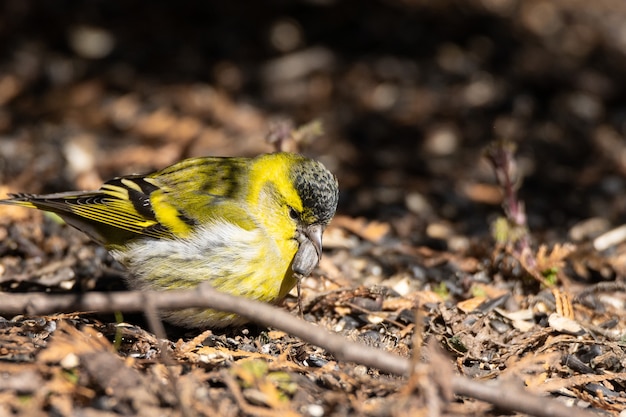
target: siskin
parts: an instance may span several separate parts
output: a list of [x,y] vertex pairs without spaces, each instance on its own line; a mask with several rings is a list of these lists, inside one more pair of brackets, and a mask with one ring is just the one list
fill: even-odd
[[[107,182],[97,191],[59,193],[44,195],[15,194],[0,202],[53,212],[59,215],[70,225],[82,231],[105,246],[130,272],[127,281],[131,288],[161,290],[192,288],[206,280],[217,290],[235,295],[266,302],[276,302],[284,298],[297,282],[297,274],[308,276],[318,263],[322,253],[322,233],[334,214],[338,203],[338,185],[336,179],[320,162],[291,153],[272,153],[253,158],[223,157],[204,157],[187,159],[152,174],[119,177]],[[171,323],[187,327],[214,328],[243,324],[246,320],[234,314],[207,309],[188,308],[163,313],[164,318]]]

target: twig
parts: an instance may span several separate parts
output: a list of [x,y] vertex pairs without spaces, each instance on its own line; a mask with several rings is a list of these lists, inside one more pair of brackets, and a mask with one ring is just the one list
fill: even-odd
[[295,277],[297,281],[297,303],[299,314],[299,316],[302,320],[304,317],[304,312],[302,302],[302,282],[305,278],[302,274],[298,273],[294,273]]
[[594,249],[600,252],[610,248],[619,244],[626,240],[626,225],[622,225],[600,235],[593,240],[593,245]]
[[[142,293],[137,291],[105,293],[89,293],[73,295],[26,294],[0,293],[0,314],[46,314],[64,311],[98,311],[102,312],[127,311],[141,311],[148,302],[160,310],[167,309],[194,308],[210,308],[235,313],[256,323],[277,328],[325,349],[334,355],[338,360],[357,363],[397,375],[408,375],[413,371],[410,359],[356,343],[297,318],[285,311],[267,304],[219,292],[215,290],[207,284],[201,284],[197,289],[162,292],[147,291]],[[493,384],[482,383],[459,376],[453,376],[451,384],[455,394],[467,396],[488,402],[503,410],[514,410],[541,417],[590,417],[596,415],[587,411],[566,406],[558,401],[532,395],[522,389],[514,386],[503,387],[501,383]]]
[[[527,223],[527,218],[524,202],[518,197],[518,190],[521,184],[521,178],[515,157],[516,144],[505,140],[499,140],[493,142],[485,151],[485,156],[492,166],[497,181],[503,191],[504,196],[502,205],[505,216],[506,226],[505,230],[497,230],[496,235],[504,234],[495,238],[502,239],[507,246],[512,248],[513,255],[528,274],[545,286],[550,286],[538,268],[536,256],[531,246],[531,241]],[[502,222],[495,222],[496,228],[502,229]]]
[[165,329],[158,312],[159,308],[155,304],[152,298],[148,297],[144,306],[144,313],[150,330],[154,333],[157,338],[160,349],[160,357],[163,362],[168,376],[168,382],[171,388],[183,417],[190,417],[194,415],[191,411],[189,405],[182,400],[181,395],[181,390],[172,369],[176,364],[168,351],[168,343]]
[[589,286],[588,286],[574,297],[573,302],[577,302],[585,304],[585,298],[593,294],[604,292],[611,292],[611,293],[620,291],[622,292],[626,292],[626,284],[622,282],[602,282]]
[[501,140],[493,143],[488,147],[485,153],[486,157],[491,163],[497,180],[504,192],[503,208],[508,219],[516,225],[526,227],[526,215],[523,201],[520,201],[517,195],[517,191],[521,182],[518,172],[516,161],[514,157],[515,149],[515,143]]

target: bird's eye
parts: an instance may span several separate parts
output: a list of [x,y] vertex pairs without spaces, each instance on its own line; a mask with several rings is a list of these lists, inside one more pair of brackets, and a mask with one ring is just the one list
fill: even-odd
[[291,208],[289,208],[289,215],[291,219],[295,220],[299,219],[299,217],[298,213],[295,209]]

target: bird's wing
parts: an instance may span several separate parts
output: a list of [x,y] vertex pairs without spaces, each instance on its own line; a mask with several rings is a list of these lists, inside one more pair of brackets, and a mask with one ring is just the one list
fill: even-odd
[[86,233],[94,239],[108,245],[119,245],[135,238],[145,237],[154,238],[185,238],[198,226],[214,220],[231,221],[246,229],[252,229],[255,225],[248,213],[241,191],[243,178],[246,174],[246,160],[241,158],[218,158],[208,157],[188,159],[149,175],[133,175],[116,178],[106,182],[98,191],[71,192],[41,195],[15,194],[0,203],[17,205],[54,212],[59,215],[71,225]]

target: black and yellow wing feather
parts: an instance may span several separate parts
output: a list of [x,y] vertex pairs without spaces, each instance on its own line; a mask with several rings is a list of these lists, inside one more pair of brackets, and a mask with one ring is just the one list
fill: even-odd
[[118,246],[137,238],[184,238],[197,226],[218,218],[233,221],[242,227],[251,229],[255,226],[249,217],[243,197],[245,185],[241,180],[245,178],[248,159],[236,158],[205,157],[188,159],[149,175],[132,175],[113,179],[107,182],[97,191],[71,192],[42,195],[15,194],[0,203],[17,205],[53,212],[59,215],[69,224],[84,232],[94,239],[108,246]]

